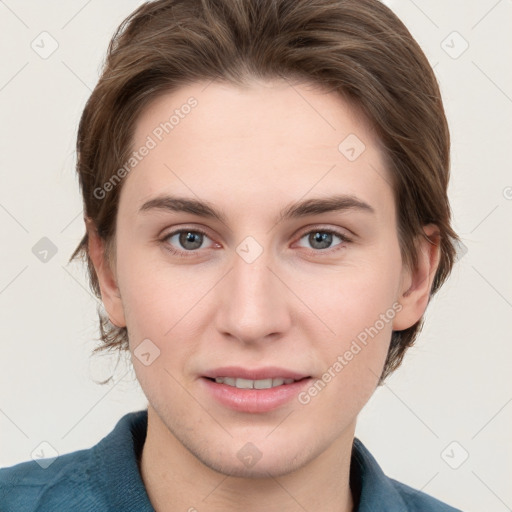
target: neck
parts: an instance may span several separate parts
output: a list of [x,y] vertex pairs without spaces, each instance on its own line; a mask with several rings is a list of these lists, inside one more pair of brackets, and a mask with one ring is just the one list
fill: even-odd
[[275,477],[247,478],[230,476],[214,470],[204,464],[181,443],[169,430],[150,405],[148,411],[148,429],[140,464],[141,475],[152,505],[156,512],[199,512],[205,510],[209,512],[290,512],[300,510],[321,510],[325,512],[353,512],[353,500],[349,485],[350,463],[355,424],[319,456],[293,472]]

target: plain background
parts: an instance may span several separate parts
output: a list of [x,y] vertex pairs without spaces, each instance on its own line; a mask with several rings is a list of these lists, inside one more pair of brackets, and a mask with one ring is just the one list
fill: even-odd
[[[512,239],[510,229],[512,213],[512,176],[509,156],[512,137],[511,0],[446,1],[392,0],[387,3],[405,23],[425,51],[439,79],[452,134],[452,176],[450,191],[455,228],[465,242],[450,280],[428,306],[423,333],[405,358],[405,363],[374,395],[360,416],[356,435],[363,440],[388,475],[469,512],[512,510],[512,428],[512,397],[510,324],[512,301]],[[84,231],[78,183],[74,173],[76,128],[83,106],[97,80],[107,45],[116,26],[141,2],[122,0],[22,1],[0,1],[0,32],[2,36],[0,76],[1,131],[0,136],[0,220],[2,243],[0,274],[1,353],[0,363],[0,467],[27,460],[44,440],[60,454],[92,446],[111,430],[122,414],[145,407],[145,400],[127,364],[116,366],[116,357],[91,356],[97,334],[96,300],[89,293],[84,266],[67,262]],[[56,247],[43,262],[32,251],[44,236]],[[114,371],[114,383],[101,386],[94,382],[108,377]],[[59,45],[51,55],[39,56],[53,45]]]

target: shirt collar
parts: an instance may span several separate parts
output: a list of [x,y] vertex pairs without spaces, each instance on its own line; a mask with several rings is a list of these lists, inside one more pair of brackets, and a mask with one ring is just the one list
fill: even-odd
[[140,458],[147,431],[147,409],[127,414],[120,419],[112,432],[93,448],[94,468],[98,470],[95,476],[97,483],[106,498],[110,510],[121,510],[125,512],[154,512],[140,474],[138,462]]
[[393,484],[390,478],[385,475],[375,459],[364,445],[358,438],[354,438],[350,470],[350,485],[356,506],[354,507],[357,512],[370,512],[378,510],[380,512],[407,512],[407,507],[401,496]]

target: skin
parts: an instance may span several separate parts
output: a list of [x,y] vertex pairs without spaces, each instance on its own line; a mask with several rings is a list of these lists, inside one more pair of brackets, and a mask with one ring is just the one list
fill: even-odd
[[[439,257],[438,246],[420,238],[419,265],[413,272],[402,263],[397,235],[395,201],[378,139],[358,111],[335,94],[284,81],[253,82],[247,89],[219,83],[189,85],[155,100],[137,120],[133,148],[141,147],[157,125],[194,95],[199,104],[126,176],[121,193],[116,226],[115,266],[108,266],[103,243],[88,220],[89,250],[99,278],[103,302],[113,324],[128,327],[134,370],[148,401],[148,430],[141,461],[141,475],[156,511],[294,511],[299,510],[352,511],[354,504],[349,485],[350,454],[358,415],[375,390],[387,355],[392,330],[402,330],[414,324],[424,313]],[[306,406],[294,399],[274,411],[263,413],[234,412],[209,397],[200,378],[204,371],[226,365],[259,368],[273,365],[295,370],[319,379],[359,334],[395,304],[402,309]],[[322,197],[335,193],[352,195],[372,206],[374,213],[351,209],[278,222],[283,207],[303,199]],[[163,193],[205,200],[224,212],[227,223],[186,213],[161,210],[138,212],[143,203]],[[208,232],[186,256],[172,255],[166,247],[188,252],[177,236],[163,238],[178,228],[192,231],[197,227]],[[349,161],[337,148],[348,134],[356,134],[367,148],[355,161]],[[146,367],[132,352],[146,338],[159,348],[160,355]],[[248,235],[254,238],[264,251],[249,264],[235,250]],[[250,441],[263,455],[253,467],[245,467],[236,453]],[[352,239],[348,243],[334,235],[326,250],[311,238],[321,228],[333,229]],[[425,233],[433,236],[437,227],[428,224]]]

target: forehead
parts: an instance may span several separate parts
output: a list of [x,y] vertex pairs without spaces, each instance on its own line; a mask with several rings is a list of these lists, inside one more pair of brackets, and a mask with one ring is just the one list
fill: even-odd
[[335,93],[327,93],[309,85],[291,84],[285,81],[254,83],[244,88],[217,82],[191,84],[159,97],[144,110],[135,126],[132,150],[138,151],[145,146],[150,148],[131,170],[122,191],[126,203],[139,206],[150,197],[166,192],[186,194],[212,200],[219,196],[228,197],[245,211],[267,209],[269,204],[279,205],[310,195],[317,196],[335,191],[358,196],[366,202],[392,200],[391,180],[384,165],[383,155],[377,138],[366,119],[359,111]]

